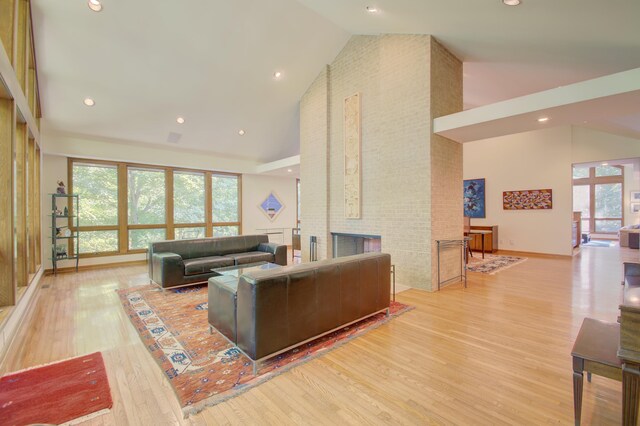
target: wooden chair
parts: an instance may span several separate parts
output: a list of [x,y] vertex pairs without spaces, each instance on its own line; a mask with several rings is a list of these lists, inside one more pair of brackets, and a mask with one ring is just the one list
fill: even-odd
[[[470,217],[464,216],[463,217],[463,234],[465,237],[469,237],[471,228],[470,221]],[[470,244],[467,244],[467,255],[465,258],[468,263],[469,256],[473,258],[472,250],[471,252]]]

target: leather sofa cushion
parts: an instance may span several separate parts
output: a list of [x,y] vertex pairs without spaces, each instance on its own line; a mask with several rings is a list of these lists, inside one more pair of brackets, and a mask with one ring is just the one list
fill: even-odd
[[232,258],[221,256],[212,256],[208,257],[204,257],[191,259],[185,259],[184,262],[185,275],[194,275],[211,272],[211,269],[225,267],[234,265],[234,261]]
[[263,261],[268,262],[274,262],[275,259],[273,254],[259,251],[250,251],[252,252],[239,253],[227,254],[226,257],[233,259],[236,265],[240,265],[245,264],[254,263]]

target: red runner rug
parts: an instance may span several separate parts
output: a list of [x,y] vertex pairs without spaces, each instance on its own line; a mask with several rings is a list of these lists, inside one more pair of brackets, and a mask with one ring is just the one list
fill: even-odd
[[100,352],[25,370],[9,374],[0,378],[0,425],[22,425],[38,423],[51,424],[59,424],[82,418],[113,407],[105,366]]
[[186,415],[197,413],[207,406],[213,405],[235,396],[279,374],[329,351],[413,308],[400,303],[391,302],[390,315],[378,314],[284,353],[261,363],[258,374],[254,377],[250,360],[216,331],[210,334],[207,314],[208,304],[207,285],[162,291],[155,286],[147,286],[118,290],[121,301],[125,310],[145,345],[168,379]]

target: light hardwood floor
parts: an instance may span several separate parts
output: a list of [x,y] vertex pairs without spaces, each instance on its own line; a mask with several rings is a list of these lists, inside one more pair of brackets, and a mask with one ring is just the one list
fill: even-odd
[[[396,298],[417,308],[334,351],[279,376],[231,400],[208,409],[185,420],[171,388],[141,342],[119,304],[115,289],[147,284],[146,266],[134,266],[74,273],[44,278],[35,309],[23,325],[0,369],[3,373],[97,351],[104,353],[115,404],[111,413],[86,422],[92,425],[233,424],[563,424],[573,424],[572,373],[570,351],[584,316],[615,322],[621,297],[622,260],[639,260],[638,250],[588,247],[573,258],[529,257],[528,261],[492,276],[471,273],[467,290],[456,283],[435,294],[411,289]],[[594,376],[592,384],[585,383],[582,424],[619,424],[621,419],[621,384]]]

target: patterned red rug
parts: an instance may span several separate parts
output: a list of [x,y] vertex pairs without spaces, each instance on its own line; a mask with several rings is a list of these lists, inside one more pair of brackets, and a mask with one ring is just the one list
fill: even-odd
[[106,371],[101,352],[8,374],[0,378],[0,425],[22,425],[39,423],[48,424],[57,424],[88,419],[104,413],[113,405]]
[[160,291],[156,286],[148,286],[118,290],[122,304],[148,350],[164,372],[175,392],[186,416],[235,396],[285,371],[331,350],[403,313],[413,308],[403,304],[392,302],[389,317],[379,314],[284,353],[262,363],[257,376],[252,375],[252,365],[249,359],[217,332],[210,334],[208,320],[208,294],[206,285],[173,290]]

